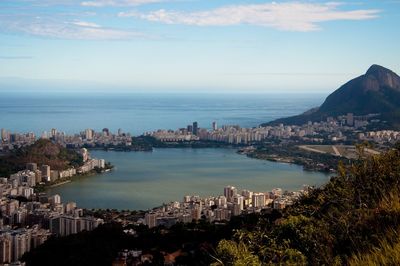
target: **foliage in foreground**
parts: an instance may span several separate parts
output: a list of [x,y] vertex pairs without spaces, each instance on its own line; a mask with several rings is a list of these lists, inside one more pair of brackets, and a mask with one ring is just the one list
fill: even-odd
[[332,265],[350,264],[354,265],[390,264],[400,264],[400,256],[391,254],[400,251],[397,234],[392,232],[399,232],[400,226],[400,149],[396,148],[382,155],[371,157],[347,167],[340,165],[338,176],[332,178],[324,187],[315,189],[310,193],[284,212],[283,217],[273,223],[260,219],[257,225],[251,230],[240,230],[229,240],[220,241],[216,250],[216,260],[215,265],[241,265],[244,258],[261,264]]
[[364,266],[387,265],[399,265],[400,259],[400,241],[394,244],[385,239],[378,246],[374,248],[369,252],[365,253],[361,253],[353,256],[349,261],[349,266]]

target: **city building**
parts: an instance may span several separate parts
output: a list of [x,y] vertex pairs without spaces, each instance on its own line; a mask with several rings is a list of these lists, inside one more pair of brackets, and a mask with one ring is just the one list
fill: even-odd
[[198,126],[198,122],[193,122],[193,131],[192,132],[194,133],[192,134],[197,136],[198,134],[198,130],[199,130]]
[[217,122],[215,121],[213,122],[212,123],[212,129],[213,131],[217,131],[218,129]]
[[41,168],[41,172],[42,180],[45,181],[49,182],[51,181],[50,177],[51,179],[51,171],[50,166],[46,165],[42,165]]
[[228,202],[232,202],[233,201],[233,197],[237,194],[237,189],[235,187],[231,186],[228,186],[224,188],[224,195],[226,198]]
[[145,225],[146,225],[150,228],[152,228],[156,226],[156,221],[157,215],[154,213],[146,213],[145,216]]

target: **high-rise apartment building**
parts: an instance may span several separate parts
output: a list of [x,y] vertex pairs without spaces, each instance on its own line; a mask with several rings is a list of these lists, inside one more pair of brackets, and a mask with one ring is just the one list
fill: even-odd
[[253,193],[252,200],[252,206],[256,208],[260,207],[264,207],[265,205],[265,194],[263,193]]
[[5,142],[9,141],[10,135],[10,134],[6,129],[2,128],[1,131],[1,139],[4,143]]
[[224,195],[226,198],[228,202],[232,202],[233,201],[233,197],[237,194],[237,189],[233,186],[228,186],[224,188]]
[[85,139],[88,140],[92,140],[94,135],[94,131],[91,129],[86,129],[85,132]]
[[348,113],[346,119],[347,125],[349,126],[353,126],[354,124],[354,117],[353,113]]
[[156,226],[156,217],[157,217],[155,213],[146,213],[145,216],[145,224],[150,228],[152,228]]
[[198,135],[198,123],[197,122],[193,122],[193,133],[194,135]]
[[12,262],[12,240],[10,235],[8,234],[4,234],[0,236],[0,263],[1,265]]
[[50,167],[49,165],[43,165],[41,166],[41,170],[42,180],[45,181],[50,181],[51,176],[51,172]]
[[215,131],[218,129],[217,122],[215,121],[213,122],[212,123],[212,130]]
[[55,139],[55,138],[57,134],[57,129],[53,128],[51,130],[51,138]]

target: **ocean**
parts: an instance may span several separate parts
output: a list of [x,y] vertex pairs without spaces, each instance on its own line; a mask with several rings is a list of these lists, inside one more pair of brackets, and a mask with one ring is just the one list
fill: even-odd
[[22,93],[4,94],[0,97],[0,128],[5,128],[14,132],[33,132],[37,134],[55,128],[68,134],[77,133],[87,128],[94,129],[100,131],[104,128],[108,128],[115,133],[120,127],[124,132],[128,132],[138,135],[148,131],[159,129],[177,129],[197,121],[200,127],[210,128],[213,121],[217,122],[219,126],[226,124],[233,124],[245,127],[253,127],[265,122],[278,118],[298,114],[321,104],[326,94],[183,94],[106,94],[92,92],[94,93],[62,94],[52,93],[46,94]]

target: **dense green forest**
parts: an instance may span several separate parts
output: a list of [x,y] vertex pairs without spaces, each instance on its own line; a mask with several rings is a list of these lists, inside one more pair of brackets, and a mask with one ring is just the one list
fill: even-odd
[[140,249],[154,256],[153,264],[164,264],[164,255],[179,250],[181,255],[176,258],[176,265],[359,265],[400,265],[400,242],[398,236],[400,228],[400,145],[384,154],[363,159],[348,166],[339,165],[337,176],[332,178],[325,186],[313,189],[292,206],[287,208],[283,212],[273,211],[235,217],[227,224],[210,224],[203,221],[189,224],[178,224],[170,228],[158,228],[148,229],[143,226],[132,227],[138,233],[133,236],[122,233],[124,228],[117,224],[106,224],[91,232],[86,232],[62,238],[52,238],[43,245],[24,256],[27,265],[61,265],[109,265],[120,249]]

